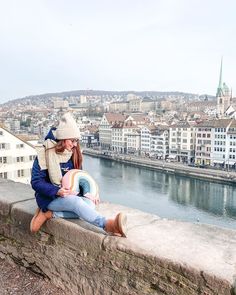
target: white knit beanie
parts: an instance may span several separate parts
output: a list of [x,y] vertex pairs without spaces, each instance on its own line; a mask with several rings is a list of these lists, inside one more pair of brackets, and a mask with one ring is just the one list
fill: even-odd
[[79,140],[80,136],[80,132],[78,127],[77,126],[76,122],[70,113],[65,113],[62,117],[56,130],[56,139],[60,140],[73,138],[71,139],[78,138]]

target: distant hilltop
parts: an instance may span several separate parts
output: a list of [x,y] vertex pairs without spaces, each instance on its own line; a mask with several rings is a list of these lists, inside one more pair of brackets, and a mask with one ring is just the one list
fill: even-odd
[[126,96],[131,93],[137,95],[137,96],[148,97],[165,98],[169,96],[172,97],[177,96],[175,97],[182,96],[183,98],[190,99],[194,99],[199,96],[199,99],[203,99],[207,97],[210,101],[216,97],[211,95],[205,94],[200,95],[196,94],[176,91],[131,91],[133,90],[127,91],[116,91],[94,90],[72,90],[74,91],[69,91],[49,93],[28,96],[11,100],[0,105],[5,105],[19,103],[25,100],[29,100],[32,101],[40,99],[41,101],[47,100],[53,97],[63,98],[67,98],[73,96],[78,96],[82,95],[89,96]]

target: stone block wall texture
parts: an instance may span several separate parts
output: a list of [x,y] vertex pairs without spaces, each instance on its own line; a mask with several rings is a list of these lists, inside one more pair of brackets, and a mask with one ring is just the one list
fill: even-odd
[[67,294],[105,294],[130,294],[165,294],[172,295],[185,294],[190,295],[195,294],[210,295],[214,294],[231,295],[235,294],[236,264],[236,231],[218,228],[211,226],[166,220],[140,211],[116,205],[106,203],[99,205],[98,210],[107,217],[111,217],[121,210],[128,214],[128,239],[109,236],[99,229],[81,220],[71,220],[55,219],[48,222],[39,233],[34,235],[29,232],[29,224],[36,207],[33,192],[29,186],[13,182],[0,180],[0,257],[8,257],[21,265],[47,277],[56,285],[66,290]]

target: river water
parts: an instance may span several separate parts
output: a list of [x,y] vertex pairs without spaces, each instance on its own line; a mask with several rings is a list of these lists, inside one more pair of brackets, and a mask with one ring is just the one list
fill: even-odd
[[236,229],[236,186],[217,183],[155,171],[150,170],[116,162],[108,159],[102,159],[88,156],[84,156],[84,160],[83,169],[89,172],[99,185],[101,199],[103,200],[133,208],[139,209],[146,212],[152,213],[164,218],[175,219],[197,223],[202,223],[213,224],[218,226],[232,228]]

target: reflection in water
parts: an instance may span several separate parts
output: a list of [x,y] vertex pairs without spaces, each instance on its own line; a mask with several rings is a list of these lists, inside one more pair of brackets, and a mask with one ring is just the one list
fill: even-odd
[[162,217],[173,218],[195,222],[199,220],[201,222],[236,228],[236,188],[232,185],[228,185],[216,183],[211,183],[207,181],[154,171],[107,160],[85,156],[84,169],[88,171],[96,180],[99,184],[101,196],[103,200],[121,204],[148,212],[156,214]]
[[169,197],[174,201],[183,205],[187,206],[191,205],[195,207],[212,213],[218,215],[224,215],[224,205],[225,207],[224,199],[224,195],[230,193],[232,189],[229,185],[226,189],[226,185],[217,184],[195,179],[179,177],[174,175],[169,183]]
[[233,193],[229,195],[229,197],[224,200],[224,210],[225,208],[224,215],[227,216],[228,216],[232,218],[236,219],[236,203],[235,190],[233,195]]

